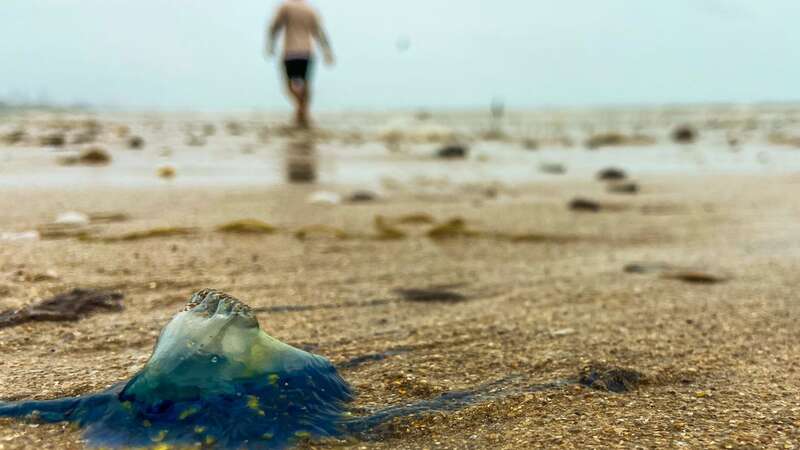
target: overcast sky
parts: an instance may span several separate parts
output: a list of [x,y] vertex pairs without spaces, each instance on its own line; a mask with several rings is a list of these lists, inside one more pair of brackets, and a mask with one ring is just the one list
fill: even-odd
[[[336,68],[317,70],[317,106],[326,110],[349,109],[439,108],[482,107],[498,96],[513,108],[650,103],[800,101],[800,0],[437,0],[319,0],[314,3],[321,12],[339,58]],[[0,98],[78,102],[137,109],[250,109],[281,110],[286,108],[274,61],[266,62],[262,56],[264,25],[278,3],[274,0],[0,0]],[[402,41],[411,45],[403,52]]]

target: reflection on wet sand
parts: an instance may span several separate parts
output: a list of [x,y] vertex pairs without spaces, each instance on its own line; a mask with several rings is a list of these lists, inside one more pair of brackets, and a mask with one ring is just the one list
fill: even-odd
[[317,178],[317,155],[315,143],[313,137],[309,134],[305,133],[294,138],[288,142],[285,151],[285,156],[287,172],[287,182],[300,184],[307,183],[314,183]]

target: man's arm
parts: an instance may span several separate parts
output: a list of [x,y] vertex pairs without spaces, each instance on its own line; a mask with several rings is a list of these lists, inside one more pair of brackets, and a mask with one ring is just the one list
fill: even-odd
[[330,43],[329,39],[325,30],[322,26],[318,18],[315,28],[314,36],[322,51],[326,64],[330,65],[334,65],[334,57],[332,49]]
[[284,6],[282,5],[276,13],[269,27],[268,32],[266,50],[268,56],[274,56],[277,38],[281,31],[284,27],[286,22],[286,11]]

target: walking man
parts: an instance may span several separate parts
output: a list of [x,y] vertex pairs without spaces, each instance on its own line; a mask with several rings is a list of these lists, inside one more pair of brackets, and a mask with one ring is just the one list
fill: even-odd
[[308,109],[311,96],[310,80],[314,58],[315,41],[322,51],[325,63],[331,66],[334,62],[334,57],[326,34],[321,25],[318,14],[306,0],[284,0],[278,9],[268,30],[267,53],[270,57],[275,55],[275,45],[279,34],[283,31],[283,61],[286,77],[287,88],[295,104],[295,122],[297,126],[305,128],[309,126],[309,114]]

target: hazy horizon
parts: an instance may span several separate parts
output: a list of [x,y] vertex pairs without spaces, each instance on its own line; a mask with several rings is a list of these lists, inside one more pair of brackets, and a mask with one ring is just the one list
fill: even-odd
[[[640,4],[624,0],[543,2],[510,0],[494,6],[480,0],[464,0],[456,7],[444,0],[409,0],[401,4],[367,3],[354,0],[321,0],[313,3],[321,12],[339,60],[335,69],[317,67],[315,107],[322,110],[479,109],[498,97],[511,109],[659,104],[792,102],[800,99],[800,63],[791,57],[800,43],[800,32],[792,25],[800,4],[786,0],[774,0],[753,4],[738,0],[677,0],[670,3]],[[108,0],[5,0],[0,25],[0,99],[52,102],[58,104],[85,103],[102,107],[159,110],[287,110],[275,59],[267,63],[262,56],[265,26],[278,2],[243,0],[234,7],[207,0],[140,1]]]

